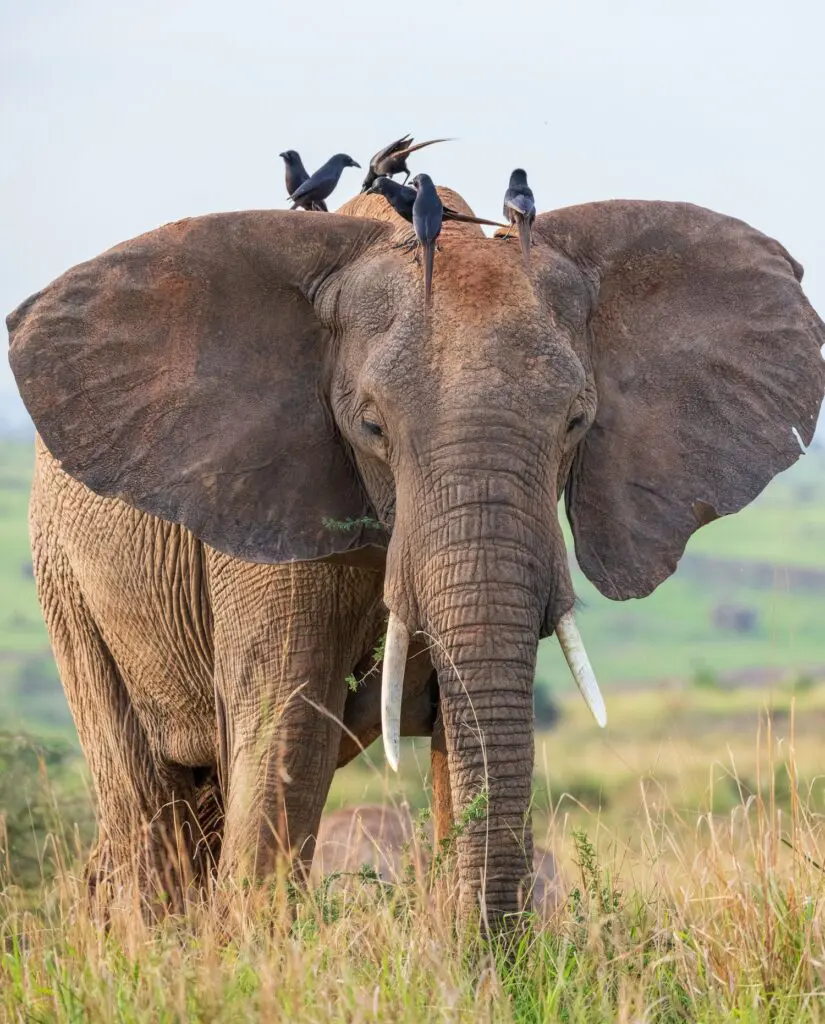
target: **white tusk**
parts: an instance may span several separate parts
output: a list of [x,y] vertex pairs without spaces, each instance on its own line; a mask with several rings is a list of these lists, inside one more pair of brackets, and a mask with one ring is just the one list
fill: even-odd
[[555,628],[555,631],[569,667],[584,700],[599,726],[605,728],[607,721],[606,708],[593,670],[588,657],[572,611],[561,617]]
[[398,771],[400,752],[400,731],[403,688],[405,669],[410,638],[407,628],[392,611],[389,618],[384,650],[382,674],[381,701],[381,713],[383,740],[387,763],[394,771]]

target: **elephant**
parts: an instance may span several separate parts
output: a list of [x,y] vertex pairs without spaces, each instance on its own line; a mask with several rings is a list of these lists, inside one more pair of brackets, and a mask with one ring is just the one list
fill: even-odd
[[[364,866],[371,867],[382,881],[394,885],[403,884],[410,868],[417,884],[426,883],[430,865],[429,848],[432,843],[431,829],[422,828],[423,836],[419,836],[408,807],[404,805],[397,807],[375,804],[341,808],[323,814],[319,826],[311,876],[317,886],[337,873],[358,877]],[[521,902],[528,903],[542,921],[550,921],[565,899],[565,886],[551,851],[534,843],[532,878],[529,891],[522,891]],[[345,879],[333,881],[329,888],[351,888],[352,876]]]
[[[286,857],[298,872],[310,866],[320,817],[335,769],[382,733],[390,765],[397,763],[399,735],[432,735],[432,782],[436,838],[458,820],[458,913],[506,928],[532,864],[533,679],[539,640],[555,633],[598,720],[605,714],[574,618],[575,598],[558,510],[563,497],[580,568],[602,593],[616,601],[646,596],[673,573],[692,533],[717,518],[742,509],[811,442],[825,386],[824,326],[801,289],[802,268],[780,244],[739,220],[687,203],[609,199],[536,216],[529,269],[513,243],[464,223],[444,223],[430,305],[425,308],[420,268],[398,246],[408,229],[378,196],[361,195],[336,212],[303,217],[275,210],[210,214],[166,224],[71,269],[8,316],[11,367],[38,434],[30,523],[39,599],[95,786],[101,836],[91,877],[123,878],[141,851],[135,882],[145,893],[158,875],[189,885],[217,870],[218,879],[266,879]],[[386,632],[382,668],[352,694],[345,678],[371,666],[371,652]],[[441,188],[445,204],[472,213],[457,193]]]

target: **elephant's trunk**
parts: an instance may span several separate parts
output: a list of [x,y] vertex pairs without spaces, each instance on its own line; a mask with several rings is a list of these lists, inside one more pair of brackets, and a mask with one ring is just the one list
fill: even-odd
[[[479,611],[482,602],[506,611],[501,621],[469,621],[467,607],[458,595],[444,609],[443,625],[435,627],[436,640],[431,655],[439,677],[440,705],[447,745],[453,819],[457,826],[457,845],[462,911],[478,908],[491,924],[519,909],[519,889],[532,864],[532,835],[529,812],[534,755],[533,712],[533,680],[539,629],[530,622],[531,615],[520,589],[499,585],[478,587]],[[523,626],[511,621],[517,617],[525,620]]]
[[[537,474],[514,464],[511,446],[506,447],[491,474],[489,448],[485,469],[446,476],[401,494],[388,562],[386,600],[392,612],[388,648],[394,661],[410,629],[421,628],[432,640],[431,657],[438,674],[442,717],[445,731],[454,819],[458,827],[457,849],[463,911],[478,907],[491,925],[519,908],[519,888],[531,869],[532,845],[529,810],[534,759],[533,684],[538,642],[545,613],[555,624],[572,608],[573,595],[561,533],[554,516],[555,495],[551,487],[530,489],[524,484]],[[386,682],[398,678],[390,666]]]

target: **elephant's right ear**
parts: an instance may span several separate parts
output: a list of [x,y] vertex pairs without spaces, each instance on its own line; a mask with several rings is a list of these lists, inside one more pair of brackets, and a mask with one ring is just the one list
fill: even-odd
[[143,511],[186,526],[207,543],[244,560],[270,562],[322,557],[382,541],[382,533],[369,527],[370,507],[326,405],[324,379],[330,333],[315,315],[312,300],[326,280],[364,256],[391,228],[362,219],[271,211],[218,214],[174,223],[127,242],[71,270],[9,315],[10,361],[22,398],[43,440],[65,470],[99,494],[120,498]]

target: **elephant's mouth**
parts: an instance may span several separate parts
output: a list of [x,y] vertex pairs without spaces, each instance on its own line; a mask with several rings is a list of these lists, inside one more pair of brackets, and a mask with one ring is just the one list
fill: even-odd
[[[387,763],[394,771],[398,770],[400,751],[401,717],[404,676],[410,637],[407,627],[395,612],[390,612],[383,661],[381,692],[381,713],[383,741]],[[561,616],[555,625],[555,632],[569,668],[585,702],[600,727],[605,728],[607,720],[605,704],[573,613],[571,609]]]

